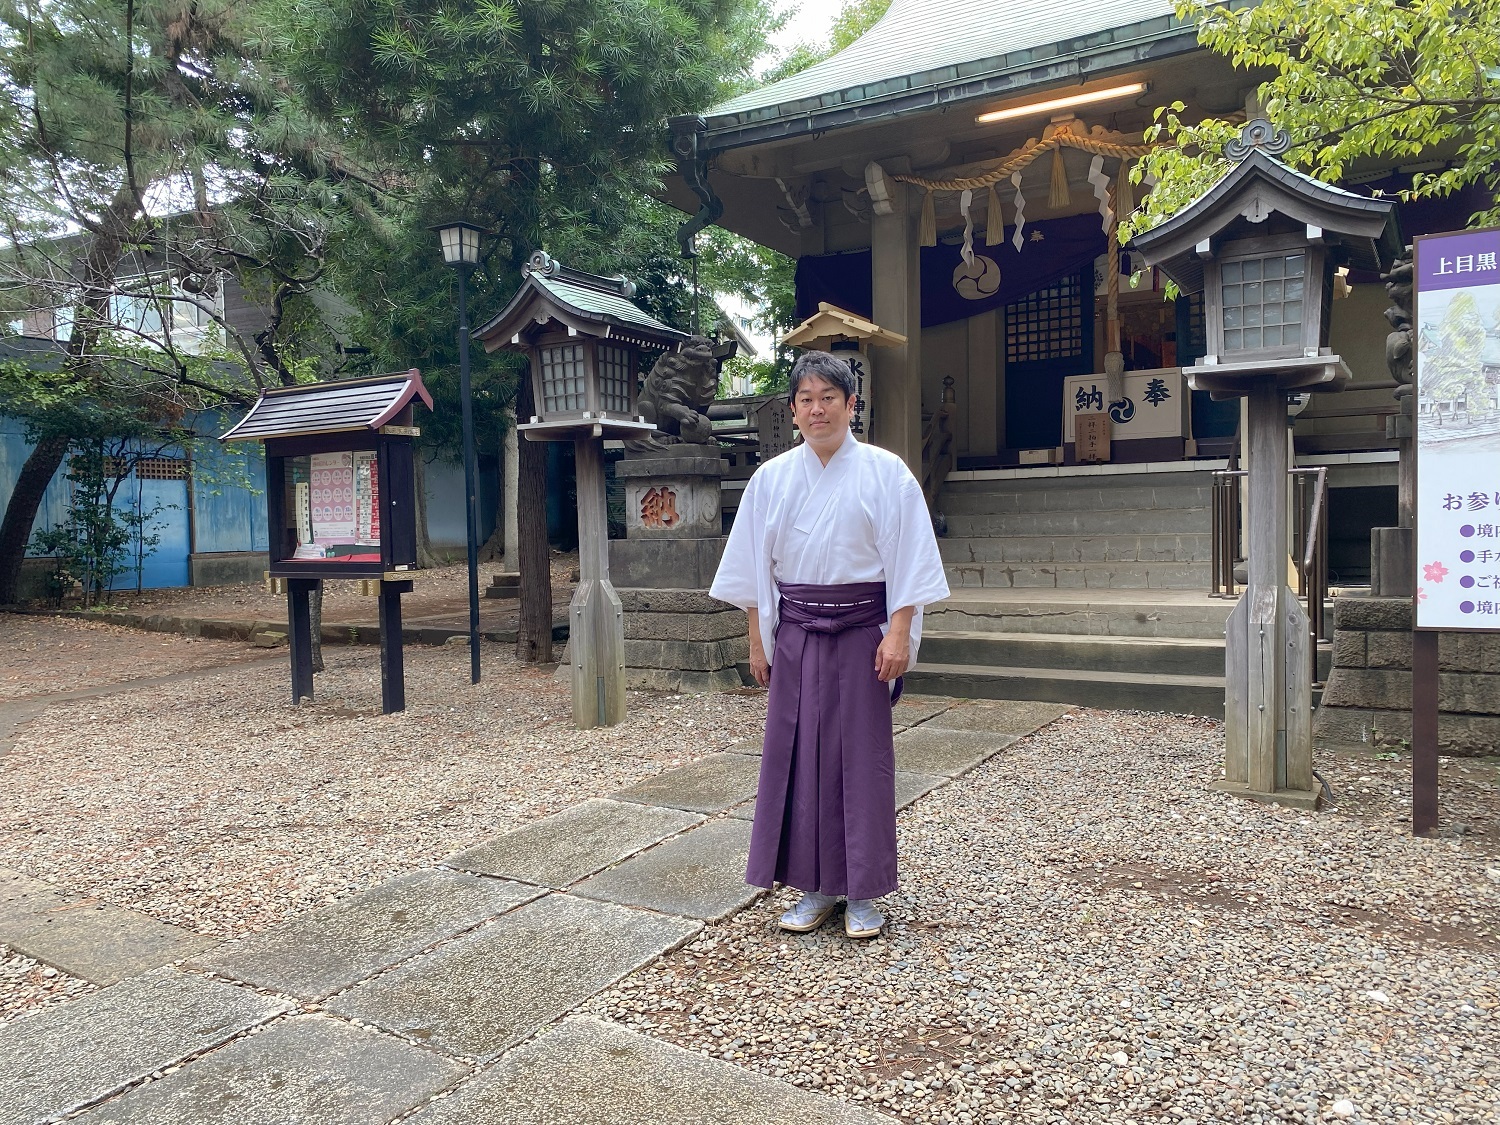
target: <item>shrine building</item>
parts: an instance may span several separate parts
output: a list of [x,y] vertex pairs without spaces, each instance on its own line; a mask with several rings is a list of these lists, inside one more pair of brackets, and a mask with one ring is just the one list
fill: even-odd
[[[1189,390],[1181,370],[1205,354],[1201,296],[1166,299],[1164,278],[1140,267],[1110,233],[1147,189],[1129,178],[1157,109],[1181,101],[1185,120],[1211,116],[1241,124],[1253,115],[1258,76],[1204,49],[1168,0],[1022,0],[999,6],[979,0],[894,0],[886,16],[851,46],[805,71],[669,123],[678,168],[669,197],[700,226],[715,224],[795,258],[799,316],[812,317],[826,303],[906,339],[901,346],[871,348],[870,439],[906,457],[948,530],[942,546],[955,599],[933,622],[973,641],[923,651],[970,672],[1031,668],[1051,658],[1022,634],[1080,633],[1214,641],[1220,655],[1183,648],[1179,673],[1222,668],[1222,626],[1232,599],[1210,600],[1214,536],[1226,522],[1213,473],[1243,467],[1254,451],[1240,448],[1241,404]],[[1389,297],[1377,274],[1340,269],[1325,345],[1347,362],[1354,378],[1344,391],[1291,403],[1295,465],[1326,490],[1326,577],[1336,589],[1369,582],[1371,528],[1397,523],[1397,452],[1386,421],[1398,412],[1385,353]],[[1246,280],[1242,330],[1267,339],[1300,320],[1301,283],[1295,262]],[[1459,197],[1397,207],[1401,238],[1460,227],[1485,201]],[[1357,194],[1399,190],[1421,166],[1359,168],[1339,187]],[[1099,659],[1160,678],[1126,646]],[[1214,714],[1223,681],[1183,705]],[[1003,646],[978,635],[999,619],[1010,637]],[[951,457],[937,464],[935,428],[946,430]],[[1108,426],[1074,426],[1079,415],[1107,416]],[[976,693],[1042,692],[1034,683]],[[1113,606],[1090,617],[1082,605]]]

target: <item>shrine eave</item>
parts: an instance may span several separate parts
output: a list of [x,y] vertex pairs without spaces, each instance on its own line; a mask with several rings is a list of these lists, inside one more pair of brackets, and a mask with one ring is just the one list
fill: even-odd
[[264,390],[242,420],[219,438],[221,442],[260,440],[360,431],[377,432],[401,413],[417,397],[431,410],[434,402],[416,369],[404,372],[357,379],[307,384]]
[[1202,50],[1194,26],[1171,16],[1159,16],[1142,22],[968,62],[785,101],[736,109],[743,99],[726,103],[723,110],[704,113],[706,151],[712,152],[794,139],[851,126],[871,124],[927,111],[941,111],[957,103],[1001,97],[1090,78],[1107,73]]
[[506,307],[472,334],[488,351],[525,346],[516,337],[524,338],[550,320],[605,338],[619,338],[644,347],[671,347],[688,338],[687,334],[660,322],[622,296],[532,273]]

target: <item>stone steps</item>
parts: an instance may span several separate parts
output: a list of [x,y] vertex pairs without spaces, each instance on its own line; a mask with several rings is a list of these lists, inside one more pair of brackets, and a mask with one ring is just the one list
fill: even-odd
[[924,635],[930,637],[942,632],[1041,633],[1099,636],[1221,639],[1233,602],[1175,589],[1135,593],[1127,590],[1082,590],[1032,591],[956,588],[951,597],[929,609],[924,616]]
[[995,562],[1028,563],[1181,562],[1209,563],[1211,556],[1211,536],[1206,532],[1200,534],[1106,534],[1083,536],[1022,536],[947,538],[939,540],[940,554],[946,564],[979,564]]
[[1114,475],[1046,476],[1000,480],[952,480],[943,488],[941,508],[948,517],[971,514],[1149,509],[1174,510],[1189,508],[1206,508],[1210,505],[1211,479],[1208,472],[1167,473],[1125,473]]
[[1120,535],[1209,535],[1211,528],[1211,514],[1209,508],[1198,506],[1168,509],[1150,508],[1126,508],[1086,511],[1078,510],[976,513],[955,515],[943,509],[949,539],[967,539],[1000,536],[1085,536]]
[[1224,644],[1222,638],[1150,638],[1031,633],[1003,633],[976,631],[942,631],[924,637],[919,653],[924,664],[1115,672],[1197,676],[1224,667]]
[[1088,473],[952,482],[944,488],[939,504],[947,529],[940,546],[951,586],[976,588],[1153,589],[1207,590],[1211,552],[1210,476],[1201,471]]
[[1207,590],[1210,568],[1208,563],[1169,562],[1069,563],[952,563],[944,566],[950,588],[983,589],[1137,590],[1144,592],[1164,590]]
[[1161,711],[1223,718],[1224,676],[1174,675],[1079,669],[1062,669],[920,663],[906,674],[906,687],[913,692],[973,698],[1031,700],[1079,705],[1099,708]]

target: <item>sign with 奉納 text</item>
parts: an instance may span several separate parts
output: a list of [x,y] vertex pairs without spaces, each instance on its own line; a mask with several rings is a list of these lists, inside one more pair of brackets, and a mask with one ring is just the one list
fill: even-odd
[[1416,239],[1414,324],[1417,482],[1416,501],[1416,626],[1420,629],[1500,630],[1500,228],[1435,235]]

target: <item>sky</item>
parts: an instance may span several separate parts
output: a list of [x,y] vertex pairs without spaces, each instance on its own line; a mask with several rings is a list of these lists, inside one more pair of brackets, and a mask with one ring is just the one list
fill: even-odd
[[778,48],[784,49],[800,41],[820,43],[826,42],[829,29],[842,6],[842,0],[785,0],[779,5],[783,10],[796,6],[798,11],[781,31],[772,40]]

